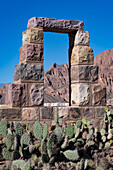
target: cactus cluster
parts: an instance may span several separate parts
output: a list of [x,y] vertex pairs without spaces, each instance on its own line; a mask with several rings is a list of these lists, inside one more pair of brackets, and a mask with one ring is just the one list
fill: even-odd
[[83,117],[82,120],[78,120],[74,123],[62,124],[63,121],[59,121],[58,116],[58,108],[55,115],[55,126],[49,130],[47,124],[42,125],[38,120],[32,125],[25,123],[22,126],[21,123],[14,124],[12,122],[8,128],[6,119],[0,122],[0,131],[1,135],[5,138],[5,142],[3,146],[2,153],[3,157],[7,160],[14,160],[12,165],[12,169],[19,168],[25,170],[29,170],[31,166],[37,166],[41,164],[45,166],[45,165],[49,165],[54,164],[56,160],[58,161],[64,160],[71,163],[71,166],[74,166],[76,170],[79,169],[79,170],[92,169],[97,169],[97,167],[105,167],[103,165],[107,161],[98,163],[99,161],[95,164],[94,161],[96,159],[96,155],[104,150],[107,154],[109,148],[113,145],[113,110],[109,111],[107,108],[102,124],[102,128],[99,132],[97,128],[93,128],[92,124]]

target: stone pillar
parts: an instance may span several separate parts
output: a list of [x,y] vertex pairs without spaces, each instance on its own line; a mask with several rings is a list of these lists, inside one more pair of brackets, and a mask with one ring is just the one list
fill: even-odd
[[89,106],[87,107],[94,106],[105,106],[106,104],[106,96],[105,87],[100,84],[98,84],[98,66],[94,66],[93,63],[94,58],[93,51],[91,47],[89,47],[89,33],[85,31],[79,30],[76,35],[75,37],[74,46],[72,50],[71,59],[71,105],[76,106]]
[[14,84],[9,85],[7,88],[6,104],[8,104],[12,106],[13,107],[26,107],[43,106],[44,104],[44,79],[43,60],[43,29],[41,28],[32,28],[23,32],[23,37],[22,42],[23,40],[23,45],[20,49],[20,62],[19,64],[15,66],[14,83]]

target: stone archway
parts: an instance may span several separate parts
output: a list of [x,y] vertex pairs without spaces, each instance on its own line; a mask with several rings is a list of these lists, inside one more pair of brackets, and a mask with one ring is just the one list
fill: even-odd
[[[28,20],[27,30],[23,32],[23,45],[20,49],[20,62],[15,68],[14,84],[6,85],[7,90],[6,95],[6,104],[11,106],[13,111],[12,112],[13,114],[16,107],[19,116],[20,113],[20,120],[34,120],[38,119],[43,120],[51,120],[53,117],[55,108],[44,107],[44,81],[43,58],[43,32],[51,32],[68,33],[69,37],[69,84],[70,94],[69,98],[70,102],[70,107],[59,108],[59,112],[64,116],[66,112],[66,119],[71,120],[76,119],[81,117],[84,115],[89,118],[102,117],[102,113],[106,104],[106,91],[105,87],[98,83],[98,67],[93,65],[93,50],[89,46],[89,33],[84,30],[84,25],[83,21],[62,20],[45,18],[39,17],[35,17]],[[100,116],[98,116],[98,112],[100,109]],[[4,110],[2,110],[2,115],[4,114]],[[9,110],[6,111],[9,113]]]

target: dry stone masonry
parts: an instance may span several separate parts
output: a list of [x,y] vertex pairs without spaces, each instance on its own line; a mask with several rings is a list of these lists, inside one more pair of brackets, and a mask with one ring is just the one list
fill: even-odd
[[104,109],[106,105],[106,88],[102,85],[98,83],[98,66],[93,65],[94,58],[93,51],[91,47],[89,47],[89,33],[84,30],[84,25],[83,21],[62,20],[46,18],[38,17],[33,17],[28,21],[27,30],[23,32],[23,36],[22,41],[23,45],[20,49],[20,63],[15,66],[14,84],[6,85],[6,104],[11,107],[5,108],[0,110],[1,114],[1,119],[5,118],[9,120],[20,121],[34,121],[38,119],[42,122],[45,122],[49,124],[54,124],[54,115],[57,107],[44,107],[44,84],[43,55],[43,47],[44,37],[43,35],[44,31],[49,32],[67,33],[69,36],[69,102],[70,102],[68,107],[58,107],[59,118],[63,118],[63,121],[75,121],[80,118],[85,117],[89,119],[93,122],[94,126],[98,126],[101,120],[104,115]]

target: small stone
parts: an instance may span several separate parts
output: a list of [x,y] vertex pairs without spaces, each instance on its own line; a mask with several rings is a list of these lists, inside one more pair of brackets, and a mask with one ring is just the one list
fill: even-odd
[[34,44],[36,45],[32,44],[26,44],[20,48],[20,62],[28,63],[33,62],[39,62],[43,61],[43,45],[41,44]]
[[81,109],[81,113],[82,117],[89,118],[93,118],[94,116],[94,108],[92,107],[82,107]]
[[71,64],[77,63],[92,64],[93,64],[94,57],[92,56],[94,56],[92,48],[91,48],[87,46],[74,46],[73,50],[72,51],[71,60]]
[[85,45],[89,46],[89,33],[86,31],[78,30],[76,34],[75,39],[74,45]]
[[40,112],[40,108],[23,108],[22,111],[22,120],[29,121],[27,120],[31,121],[35,120],[39,120]]
[[29,84],[28,88],[29,90],[29,106],[40,106],[44,105],[44,86],[40,84],[36,83],[32,83],[34,84]]
[[71,66],[71,82],[96,82],[98,79],[98,66],[92,66],[94,65],[90,66],[82,65],[84,66],[80,65],[76,65],[78,66]]
[[44,75],[43,66],[41,65],[34,65],[21,63],[21,64],[16,65],[15,70],[14,80],[15,82],[20,81],[27,81],[25,80],[29,81],[27,80],[32,81],[42,81],[43,83],[44,79]]
[[1,109],[1,113],[2,119],[3,119],[10,120],[8,119],[13,120],[21,120],[21,109],[19,108],[9,108],[7,109]]
[[40,114],[40,118],[41,120],[46,119],[53,119],[53,107],[41,107]]
[[105,113],[105,107],[95,107],[95,117],[104,117]]
[[81,116],[80,109],[78,108],[70,107],[69,109],[70,119],[76,119],[81,118]]
[[96,84],[92,85],[92,105],[95,105],[106,106],[106,87],[104,85],[100,84]]
[[82,106],[86,105],[89,105],[90,101],[90,86],[87,84],[83,84],[85,83],[80,84],[76,83],[77,84],[71,84],[71,101],[72,105],[84,105]]
[[39,43],[43,43],[43,29],[35,28],[31,28],[33,29],[29,29],[23,32],[23,38],[22,39],[23,45],[27,43],[35,43],[35,44]]
[[58,112],[59,118],[63,119],[64,120],[68,120],[69,118],[69,109],[64,107],[60,107],[62,108],[58,108]]
[[24,84],[8,84],[6,87],[6,105],[10,105],[14,107],[26,106],[26,99],[27,101],[26,96],[27,91],[26,89],[26,85]]

